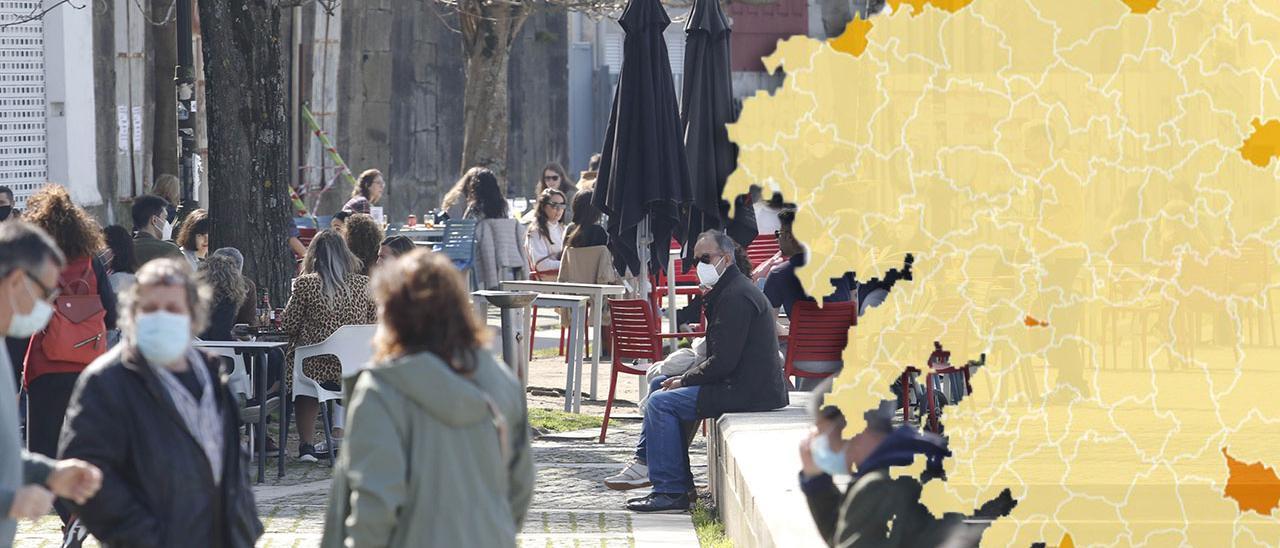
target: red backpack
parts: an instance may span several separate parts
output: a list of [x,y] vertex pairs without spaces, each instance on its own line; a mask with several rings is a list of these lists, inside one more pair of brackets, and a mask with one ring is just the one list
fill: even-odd
[[83,269],[77,277],[68,277],[68,268],[64,270],[57,283],[62,292],[54,301],[55,312],[43,333],[41,344],[44,355],[49,360],[87,365],[107,350],[107,336],[105,322],[106,312],[97,291],[97,279],[92,266],[92,260],[85,258]]

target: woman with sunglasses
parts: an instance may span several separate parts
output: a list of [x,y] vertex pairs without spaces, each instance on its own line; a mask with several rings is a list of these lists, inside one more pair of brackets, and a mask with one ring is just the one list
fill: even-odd
[[564,196],[567,208],[564,214],[564,218],[572,218],[572,203],[577,190],[575,184],[571,181],[562,165],[557,162],[548,162],[542,170],[542,176],[535,187],[535,195],[540,197],[545,190],[551,189],[560,191]]
[[554,273],[559,271],[564,247],[566,227],[564,220],[568,202],[564,193],[558,190],[548,188],[542,191],[539,198],[534,222],[530,225],[527,239],[528,255],[533,262],[533,270],[539,273]]

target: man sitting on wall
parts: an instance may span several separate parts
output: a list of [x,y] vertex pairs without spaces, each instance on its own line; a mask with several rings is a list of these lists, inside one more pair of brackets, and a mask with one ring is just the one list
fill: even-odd
[[651,495],[629,501],[627,507],[636,512],[667,512],[688,510],[693,483],[682,423],[718,416],[728,412],[753,412],[777,409],[788,405],[788,395],[783,381],[773,309],[763,294],[735,264],[735,242],[722,232],[713,230],[700,235],[694,250],[698,259],[697,272],[701,285],[710,289],[706,294],[707,333],[706,338],[707,358],[680,376],[655,378],[651,384],[651,394],[645,404],[642,432],[633,461],[619,473],[604,480],[608,487],[619,490],[653,486]]

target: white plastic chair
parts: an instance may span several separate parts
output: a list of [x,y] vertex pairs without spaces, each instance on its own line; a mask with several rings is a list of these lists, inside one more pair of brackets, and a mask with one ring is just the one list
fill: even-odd
[[232,359],[233,366],[232,370],[229,374],[227,383],[233,394],[247,399],[253,397],[253,385],[243,357],[236,353],[234,349],[228,348],[204,348],[211,353]]
[[347,325],[339,328],[321,343],[296,347],[294,352],[292,401],[301,396],[313,397],[320,403],[330,465],[333,460],[332,422],[328,408],[329,402],[342,400],[344,395],[341,389],[334,391],[323,388],[320,384],[303,373],[303,361],[307,358],[325,355],[335,355],[342,365],[343,377],[348,376],[348,369],[354,372],[365,367],[372,356],[371,342],[376,330],[376,325]]
[[[249,427],[256,426],[257,422],[256,413],[261,413],[263,402],[259,400],[259,406],[255,414],[245,415],[245,402],[254,396],[254,384],[247,370],[244,357],[236,353],[232,348],[206,347],[205,351],[220,356],[228,358],[232,361],[233,366],[228,376],[227,384],[232,393],[237,397],[240,407],[238,415],[241,424]],[[250,454],[260,458],[255,445],[256,438],[250,429],[248,437]]]

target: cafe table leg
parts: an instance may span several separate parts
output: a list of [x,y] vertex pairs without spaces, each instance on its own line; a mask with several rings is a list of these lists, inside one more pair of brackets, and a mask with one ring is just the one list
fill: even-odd
[[267,367],[265,353],[259,349],[251,353],[255,371],[257,375],[255,394],[258,398],[259,406],[259,417],[256,435],[258,467],[258,484],[264,483],[265,475],[266,443],[266,426],[267,408],[266,403],[267,381]]
[[[583,317],[584,311],[580,303],[572,309],[571,317],[572,331],[576,334],[572,336],[573,342],[571,348],[571,370],[576,380],[573,392],[573,413],[581,413],[583,370],[583,359],[584,351],[583,344],[587,337],[585,322]],[[598,342],[596,350],[598,351]]]
[[592,370],[591,370],[589,398],[593,400],[598,399],[597,395],[598,371],[600,363],[600,355],[604,340],[602,328],[603,304],[603,295],[598,293],[591,298],[592,344]]
[[[278,392],[280,400],[281,409],[280,414],[281,419],[280,434],[278,441],[278,453],[277,457],[278,463],[278,478],[285,478],[285,465],[287,438],[287,416],[286,412],[288,391],[286,383],[284,381],[282,371],[282,378],[278,381],[280,387]],[[269,361],[269,354],[267,357]]]
[[279,465],[281,478],[285,477],[285,459],[287,452],[286,448],[289,437],[289,431],[291,419],[292,404],[291,391],[286,379],[288,378],[288,364],[284,364],[280,381],[282,402],[281,403],[282,408],[281,416],[280,437],[278,442],[279,450]]
[[573,339],[575,335],[574,330],[574,325],[571,318],[569,329],[569,348],[567,352],[567,361],[565,385],[565,391],[564,412],[572,412],[573,390],[575,385],[573,375],[573,362],[572,358],[574,350]]

